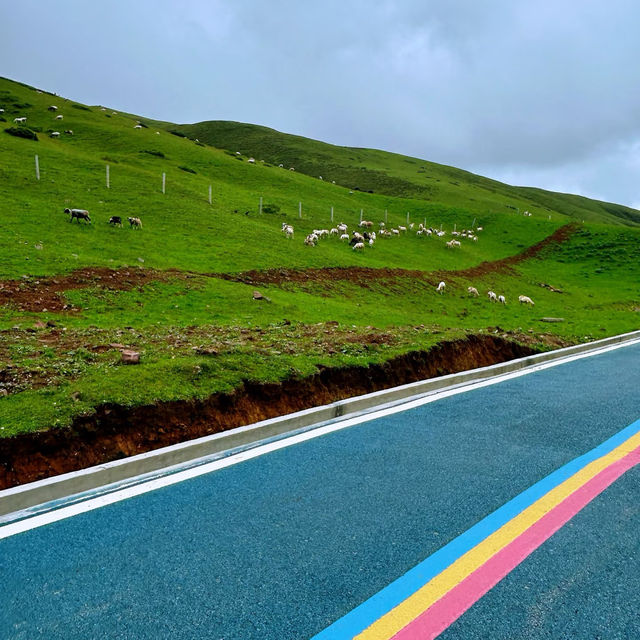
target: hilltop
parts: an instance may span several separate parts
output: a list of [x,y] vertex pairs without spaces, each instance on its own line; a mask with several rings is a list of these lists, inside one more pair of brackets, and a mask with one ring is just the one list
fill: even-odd
[[[0,79],[0,216],[0,462],[0,482],[6,485],[136,452],[304,406],[405,381],[636,329],[639,315],[640,233],[637,210],[575,196],[507,186],[454,168],[375,150],[341,148],[238,123],[183,125],[153,121],[106,105],[90,106],[6,79]],[[302,242],[308,233],[344,222],[352,233],[361,219],[370,220],[379,237],[359,253],[333,235],[310,247]],[[64,208],[88,209],[92,223],[70,222]],[[122,364],[123,350],[140,353],[139,365]],[[507,305],[492,304],[485,293],[490,289],[506,297]],[[283,222],[296,228],[291,240],[280,231]],[[518,305],[518,295],[530,295],[536,306]],[[127,217],[140,217],[142,229],[128,227]],[[123,227],[108,224],[112,216],[122,217]],[[380,223],[385,221],[391,237],[382,237]],[[481,291],[477,299],[466,291],[470,285]],[[439,281],[447,282],[444,294],[435,292]],[[432,230],[431,235],[416,233],[422,225]]]

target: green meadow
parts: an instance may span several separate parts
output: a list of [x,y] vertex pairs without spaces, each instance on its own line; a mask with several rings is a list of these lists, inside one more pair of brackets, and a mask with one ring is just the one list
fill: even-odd
[[[322,367],[365,365],[471,334],[500,333],[544,349],[556,344],[577,343],[637,329],[640,317],[640,212],[619,205],[536,189],[509,186],[451,167],[380,151],[333,146],[251,125],[216,121],[183,126],[119,112],[117,105],[88,106],[5,79],[0,82],[0,286],[0,436],[64,426],[106,402],[131,406],[231,391],[246,381],[275,381],[310,375]],[[355,230],[361,217],[391,228],[411,224],[415,227],[357,252],[333,236],[311,247],[302,243],[307,233],[343,222]],[[574,226],[563,242],[548,244],[531,258],[472,277],[461,271],[520,254],[571,222]],[[63,305],[50,309],[37,297],[58,279],[75,285],[58,287]],[[88,209],[93,223],[70,222],[65,207]],[[140,365],[122,365],[119,352],[123,346],[141,352]],[[460,230],[473,230],[478,240],[460,237],[461,247],[450,249],[444,244]],[[415,235],[419,224],[447,232],[444,237]],[[507,305],[490,304],[485,292],[490,289],[506,297]],[[294,239],[287,239],[281,231],[283,221],[294,226]],[[12,135],[6,129],[34,132],[38,140]],[[130,228],[126,217],[140,217],[142,229]],[[519,305],[518,295],[531,296],[536,306]],[[110,216],[121,216],[123,227],[109,225]],[[447,283],[443,296],[434,289],[440,279]],[[470,285],[481,291],[477,299],[466,293]],[[15,117],[27,117],[23,127],[13,123]],[[314,278],[297,277],[321,269]],[[268,300],[253,299],[256,289]],[[41,178],[36,178],[36,154]]]

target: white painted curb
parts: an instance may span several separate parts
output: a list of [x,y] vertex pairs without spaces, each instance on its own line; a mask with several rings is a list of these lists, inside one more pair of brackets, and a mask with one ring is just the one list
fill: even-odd
[[248,448],[268,439],[284,436],[302,428],[318,426],[335,419],[377,409],[382,405],[401,402],[448,388],[462,386],[540,364],[602,349],[617,344],[640,340],[640,330],[588,343],[525,357],[494,365],[416,382],[343,400],[196,439],[127,458],[0,491],[0,516],[4,516],[49,502],[66,498],[88,491],[144,475],[152,477],[163,473],[167,468],[197,463],[198,459],[238,448]]

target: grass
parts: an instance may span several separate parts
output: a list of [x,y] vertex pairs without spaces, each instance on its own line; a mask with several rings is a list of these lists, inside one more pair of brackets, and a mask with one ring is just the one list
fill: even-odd
[[[638,212],[616,205],[533,189],[513,188],[457,169],[374,150],[341,148],[240,123],[181,125],[144,120],[145,128],[133,129],[141,118],[99,106],[89,107],[0,78],[0,102],[9,129],[14,117],[27,116],[27,126],[43,132],[38,141],[0,134],[0,281],[35,283],[38,278],[57,278],[89,266],[159,273],[140,286],[91,284],[64,292],[67,311],[26,310],[14,299],[0,307],[0,386],[11,393],[0,399],[0,436],[67,425],[105,401],[131,406],[163,400],[197,398],[236,388],[243,380],[272,381],[314,373],[319,366],[365,365],[471,333],[506,333],[545,347],[557,340],[575,342],[636,329],[639,320],[640,236]],[[315,228],[331,227],[331,207],[335,219],[355,228],[361,215],[376,222],[387,218],[389,227],[419,221],[448,232],[447,238],[418,237],[413,233],[377,241],[374,247],[357,254],[333,237],[307,248],[301,240]],[[379,270],[371,280],[337,278],[256,286],[222,279],[219,275],[266,269],[289,270],[327,267],[365,267]],[[588,220],[569,240],[511,268],[468,279],[456,271],[519,253],[573,219]],[[451,230],[483,226],[477,243],[465,240],[457,251],[445,248]],[[123,366],[116,343],[140,350],[143,360],[139,366]],[[141,217],[143,229],[111,227],[107,222],[112,215]],[[94,224],[69,223],[64,207],[87,208]],[[65,116],[58,129],[74,131],[54,140],[47,135],[58,113]],[[490,304],[484,294],[489,288],[507,296],[507,306]],[[390,277],[385,269],[415,270],[428,275]],[[279,230],[283,220],[295,226],[295,239],[287,240]],[[530,295],[537,304],[532,309],[516,303],[518,294]],[[446,295],[438,296],[433,285],[441,278],[447,281]],[[466,293],[471,284],[484,293],[477,300]],[[542,317],[561,317],[564,322],[547,325]],[[271,302],[253,300],[256,288]],[[35,178],[35,153],[40,164],[40,181]],[[110,189],[106,188],[106,164],[110,172]],[[166,194],[161,190],[163,172],[166,176]]]

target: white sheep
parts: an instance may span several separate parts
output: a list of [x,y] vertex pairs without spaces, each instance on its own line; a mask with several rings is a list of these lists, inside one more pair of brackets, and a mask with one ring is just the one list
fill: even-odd
[[350,239],[348,234],[344,233],[345,234],[340,235],[340,240],[343,241],[349,241],[349,239]]
[[530,297],[522,295],[520,295],[518,299],[521,304],[529,304],[533,306],[535,304]]
[[56,120],[63,120],[63,116],[64,115],[60,114],[55,117]]
[[363,242],[357,242],[352,247],[354,251],[363,251],[365,246]]
[[471,286],[470,285],[467,289],[468,293],[474,296],[474,297],[478,297],[479,296],[479,292],[478,291],[475,287]]
[[506,305],[506,299],[504,295],[499,295],[498,298],[498,302],[504,305]]
[[491,302],[496,302],[497,300],[497,295],[491,290],[487,292],[488,297]]
[[21,124],[26,122],[27,118],[25,117],[17,117],[12,121],[15,123]]
[[460,241],[453,239],[450,241],[446,242],[446,246],[449,248],[451,248],[460,247],[461,245]]
[[438,285],[436,289],[438,293],[439,292],[442,296],[442,294],[446,286],[445,282],[443,281],[441,281]]
[[60,132],[56,131],[54,131],[50,133],[50,137],[55,138],[53,137],[58,137],[60,136]]

